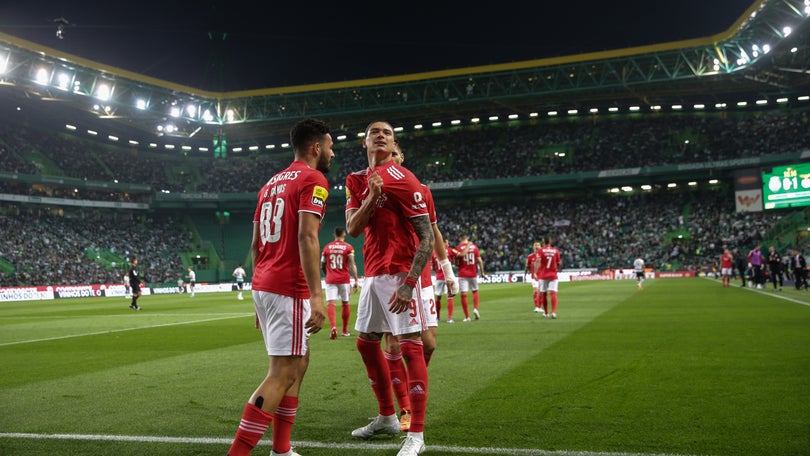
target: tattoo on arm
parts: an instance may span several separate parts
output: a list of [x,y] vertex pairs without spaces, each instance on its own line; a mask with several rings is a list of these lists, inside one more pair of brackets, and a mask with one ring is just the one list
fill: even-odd
[[411,219],[412,225],[419,240],[419,244],[416,251],[411,269],[408,276],[414,278],[419,278],[426,265],[430,258],[433,249],[434,237],[432,228],[428,216],[419,216]]

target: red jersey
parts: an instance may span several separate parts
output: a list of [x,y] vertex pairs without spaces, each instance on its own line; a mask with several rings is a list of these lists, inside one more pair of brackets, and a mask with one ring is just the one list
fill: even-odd
[[328,194],[328,182],[323,174],[300,161],[294,161],[289,167],[271,178],[258,193],[258,201],[254,216],[254,223],[259,223],[260,233],[260,241],[252,279],[252,289],[270,292],[296,298],[309,298],[310,294],[301,265],[298,240],[299,216],[300,212],[309,212],[323,218],[325,211]]
[[720,257],[721,263],[721,268],[727,269],[731,269],[733,264],[733,255],[730,253],[725,253]]
[[535,274],[538,280],[557,280],[558,267],[561,262],[560,252],[552,246],[544,246],[539,250],[536,262]]
[[[431,225],[437,224],[437,218],[435,210],[435,207],[431,191],[426,185],[422,184],[422,187],[425,193],[425,200],[427,204],[428,213]],[[424,288],[432,285],[431,261],[428,261],[421,275],[421,286]],[[435,258],[435,252],[431,252],[431,259]],[[415,242],[418,242],[418,238],[415,236]]]
[[[386,274],[393,274],[409,271],[416,251],[417,242],[415,233],[409,220],[413,217],[428,215],[428,209],[424,189],[418,179],[407,169],[399,166],[392,160],[374,169],[383,178],[383,191],[377,201],[364,231],[365,235],[363,250],[365,275],[370,277]],[[346,179],[346,189],[347,197],[346,210],[359,209],[363,200],[368,194],[367,179],[372,170],[367,169],[349,174]]]
[[534,265],[539,256],[539,252],[533,252],[527,255],[526,264],[526,268],[530,271],[532,279],[537,280],[535,268]]
[[325,282],[328,284],[347,284],[351,282],[351,278],[349,268],[349,256],[354,254],[354,249],[352,245],[340,240],[335,240],[325,245],[322,254],[322,260],[326,267],[326,275]]
[[478,246],[471,242],[467,242],[458,245],[456,248],[460,260],[458,270],[458,277],[465,278],[474,278],[478,276],[477,263],[479,258],[481,258]]

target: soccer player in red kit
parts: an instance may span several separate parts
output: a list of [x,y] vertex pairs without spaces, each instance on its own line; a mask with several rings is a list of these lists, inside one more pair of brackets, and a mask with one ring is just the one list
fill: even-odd
[[[439,307],[436,301],[431,270],[432,263],[438,278],[441,273],[442,282],[447,288],[448,296],[453,297],[458,290],[457,280],[452,269],[452,265],[447,255],[447,243],[437,225],[437,218],[432,194],[429,188],[422,184],[434,237],[434,243],[431,255],[431,263],[425,267],[421,276],[421,282],[422,290],[421,294],[423,309],[428,329],[421,333],[426,366],[430,364],[431,357],[436,347],[436,336],[439,318]],[[400,407],[400,431],[406,431],[410,430],[411,410],[407,388],[407,372],[402,360],[401,348],[399,342],[390,332],[386,332],[384,337],[386,346],[384,352],[388,365],[395,396]],[[404,153],[396,140],[392,157],[397,165],[402,165],[404,158]]]
[[349,174],[346,180],[347,201],[346,206],[347,231],[354,237],[365,234],[363,250],[365,277],[358,304],[355,329],[360,333],[356,343],[378,402],[379,414],[371,423],[352,432],[354,437],[369,438],[378,433],[397,434],[400,430],[392,395],[391,378],[380,344],[384,333],[391,332],[399,341],[407,372],[409,397],[412,413],[410,429],[397,456],[419,455],[425,448],[423,431],[428,389],[427,368],[422,347],[421,332],[428,328],[421,301],[420,276],[428,263],[433,246],[434,238],[422,185],[410,171],[396,164],[392,158],[395,142],[393,127],[388,122],[374,121],[367,127],[363,143],[369,162],[369,168]]
[[[327,316],[331,326],[330,339],[337,339],[336,312],[336,300],[340,299],[342,304],[341,312],[342,328],[341,336],[350,336],[348,329],[350,314],[349,300],[351,291],[358,291],[358,273],[354,258],[354,247],[345,241],[346,231],[344,227],[336,227],[334,233],[334,240],[326,244],[323,250],[321,258],[321,268],[325,275],[327,308]],[[350,285],[353,277],[355,285]]]
[[535,275],[535,271],[534,264],[538,257],[541,245],[540,242],[534,242],[533,245],[532,252],[527,255],[524,274],[524,278],[528,277],[531,282],[533,293],[534,312],[538,313],[543,312],[540,300],[539,283]]
[[465,322],[470,322],[468,298],[467,292],[471,290],[473,298],[473,313],[477,321],[480,317],[479,306],[480,301],[478,287],[478,281],[479,269],[481,277],[486,277],[484,270],[484,266],[478,246],[471,242],[467,235],[461,235],[459,246],[456,246],[458,266],[459,293],[461,294],[461,298],[462,308],[465,315]]
[[733,256],[728,249],[724,249],[724,251],[720,258],[721,265],[721,269],[722,287],[730,287],[730,283],[733,272]]
[[[556,248],[552,246],[550,237],[544,237],[542,246],[535,262],[535,269],[539,284],[539,290],[545,318],[549,316],[555,320],[557,317],[556,313],[558,301],[557,297],[558,287],[558,269],[561,264],[561,259],[560,252]],[[548,300],[550,299],[552,308],[550,315],[548,311]]]
[[309,362],[309,336],[321,330],[325,316],[320,275],[320,248],[318,234],[328,195],[328,183],[325,174],[334,156],[329,126],[319,120],[306,119],[297,123],[290,132],[295,159],[289,167],[273,176],[260,190],[254,217],[251,251],[254,264],[252,291],[255,310],[258,317],[269,359],[267,375],[253,393],[245,407],[228,456],[244,456],[250,454],[272,422],[272,451],[276,455],[297,456],[291,447],[290,436],[298,405],[298,392]]

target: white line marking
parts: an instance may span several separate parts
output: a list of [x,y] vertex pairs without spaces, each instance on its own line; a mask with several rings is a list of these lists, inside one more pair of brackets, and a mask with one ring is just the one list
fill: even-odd
[[[152,436],[100,435],[70,434],[0,433],[0,438],[37,439],[72,440],[166,443],[204,444],[229,445],[234,440],[230,438],[204,438]],[[670,453],[640,453],[618,452],[592,452],[588,451],[550,450],[514,448],[503,448],[489,447],[485,448],[429,445],[427,449],[441,452],[475,454],[492,454],[542,456],[689,456]],[[360,443],[347,443],[292,441],[293,447],[302,448],[331,448],[343,450],[364,451],[392,450],[399,448],[400,444]],[[260,440],[259,445],[268,446],[272,444],[271,440]]]
[[33,343],[65,339],[115,333],[145,329],[192,324],[204,322],[214,321],[237,318],[243,318],[252,314],[246,313],[245,314],[224,316],[226,317],[197,320],[182,322],[169,323],[152,325],[118,329],[87,333],[59,336],[47,338],[1,343],[0,342],[0,347],[30,343]]
[[[751,288],[747,287],[737,287],[735,288],[743,289],[747,291],[753,292],[784,300],[798,304],[806,306],[810,306],[810,303],[792,298],[784,295],[778,294],[780,292],[769,292],[770,289],[768,287],[764,287],[761,289]],[[716,281],[716,279],[709,278],[704,276],[703,279],[708,280]]]

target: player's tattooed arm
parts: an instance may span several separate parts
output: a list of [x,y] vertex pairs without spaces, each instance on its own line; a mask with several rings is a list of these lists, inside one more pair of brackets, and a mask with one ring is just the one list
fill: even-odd
[[419,241],[412,265],[408,277],[419,279],[430,258],[434,243],[434,234],[428,215],[411,218],[412,224]]
[[395,313],[400,313],[408,310],[412,299],[414,286],[428,262],[433,249],[434,237],[432,228],[428,215],[411,218],[411,222],[419,241],[410,271],[404,284],[399,287],[389,302],[389,310]]

